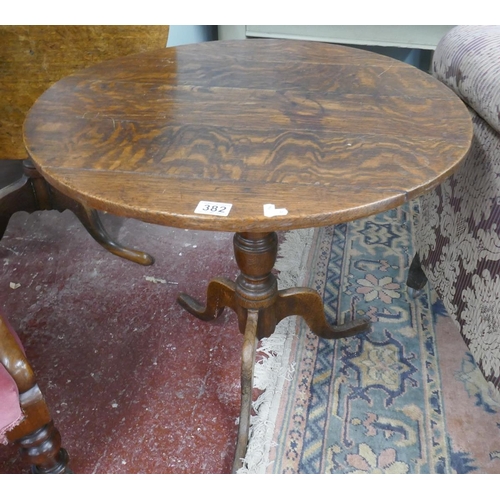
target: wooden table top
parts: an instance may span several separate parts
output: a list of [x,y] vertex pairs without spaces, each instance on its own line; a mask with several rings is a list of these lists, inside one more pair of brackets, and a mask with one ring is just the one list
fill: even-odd
[[[321,43],[284,40],[247,40],[210,42],[163,49],[112,60],[81,71],[56,83],[39,98],[29,113],[24,126],[24,143],[35,165],[54,187],[91,207],[148,222],[184,228],[245,232],[260,232],[319,226],[344,222],[390,209],[435,187],[458,167],[471,145],[472,129],[469,113],[457,96],[437,80],[410,65],[363,50]],[[233,204],[227,216],[194,213],[200,201]],[[270,203],[287,214],[265,217],[263,206]]]

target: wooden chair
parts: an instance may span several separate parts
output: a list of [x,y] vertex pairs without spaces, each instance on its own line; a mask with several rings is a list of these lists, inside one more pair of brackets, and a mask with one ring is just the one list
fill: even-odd
[[56,81],[78,70],[104,60],[166,46],[169,26],[0,26],[0,240],[4,234],[11,216],[19,210],[30,213],[40,210],[72,210],[93,238],[107,250],[119,256],[143,265],[151,265],[155,260],[146,253],[124,247],[112,239],[103,226],[97,211],[67,197],[46,182],[27,159],[22,136],[22,126],[27,113],[37,98]]
[[46,402],[36,380],[33,370],[28,361],[21,343],[16,333],[5,316],[0,312],[0,443],[14,443],[20,450],[22,456],[31,466],[33,473],[47,473],[58,474],[71,472],[68,466],[69,457],[65,449],[61,448],[61,437],[53,422]]
[[[22,137],[22,127],[27,112],[38,97],[52,84],[77,70],[104,60],[166,46],[169,26],[0,26],[0,240],[4,234],[11,216],[18,211],[33,212],[39,210],[72,210],[95,240],[112,253],[144,265],[152,264],[154,260],[148,254],[124,247],[110,238],[101,222],[98,212],[64,195],[47,183],[27,159]],[[20,448],[21,453],[36,473],[69,473],[67,452],[61,446],[61,437],[53,422],[47,405],[19,339],[4,315],[0,314],[0,442],[11,442]]]

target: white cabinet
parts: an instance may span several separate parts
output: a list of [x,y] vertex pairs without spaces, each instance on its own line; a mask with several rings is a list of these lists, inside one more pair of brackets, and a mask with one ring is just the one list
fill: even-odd
[[253,37],[298,39],[357,45],[391,47],[434,50],[441,37],[453,27],[453,25],[356,25],[321,26],[290,25],[282,26],[260,25],[223,25],[218,27],[220,40],[241,39]]

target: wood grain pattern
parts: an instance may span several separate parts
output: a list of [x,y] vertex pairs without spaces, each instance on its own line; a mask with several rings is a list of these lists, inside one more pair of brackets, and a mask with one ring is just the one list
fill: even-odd
[[[321,43],[275,40],[248,40],[197,44],[158,50],[108,61],[79,72],[58,82],[35,103],[25,124],[25,144],[37,168],[57,188],[91,207],[150,222],[180,227],[230,231],[271,231],[344,222],[391,208],[434,187],[454,171],[470,148],[472,129],[468,111],[456,95],[432,77],[404,63],[366,51]],[[198,215],[193,212],[201,199],[234,204],[228,217]],[[289,215],[269,218],[263,215],[263,203],[287,209]]]
[[0,26],[0,108],[1,112],[0,129],[0,159],[25,159],[26,153],[22,138],[22,125],[28,111],[38,97],[54,83],[76,71],[105,60],[166,46],[169,26]]

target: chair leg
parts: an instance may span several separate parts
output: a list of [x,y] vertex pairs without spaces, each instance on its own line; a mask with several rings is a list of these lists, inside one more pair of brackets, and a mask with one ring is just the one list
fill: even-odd
[[423,270],[422,269],[419,254],[415,253],[409,269],[406,283],[408,287],[414,290],[413,294],[414,298],[418,297],[428,281]]
[[73,473],[68,465],[69,460],[69,456],[66,450],[61,447],[61,437],[59,432],[51,421],[37,430],[15,441],[15,444],[20,447],[20,454],[25,461],[30,464],[32,473],[39,474],[54,474]]
[[68,464],[69,458],[67,452],[61,448],[61,437],[59,432],[54,426],[47,403],[37,383],[35,375],[31,366],[14,331],[6,318],[0,315],[0,363],[10,376],[19,393],[19,402],[24,418],[6,433],[6,438],[20,448],[21,457],[31,465],[33,472],[59,474],[69,472]]

